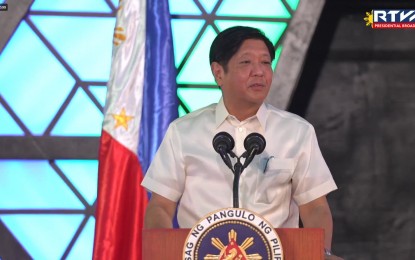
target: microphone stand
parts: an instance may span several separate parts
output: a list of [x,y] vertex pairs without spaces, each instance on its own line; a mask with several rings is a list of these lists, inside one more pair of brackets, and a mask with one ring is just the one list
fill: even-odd
[[[224,162],[230,169],[234,173],[233,188],[233,204],[234,208],[239,208],[239,182],[242,172],[251,162],[256,154],[260,154],[264,150],[266,142],[263,136],[257,133],[251,133],[246,137],[244,142],[244,146],[246,150],[239,158],[236,154],[232,152],[234,145],[234,141],[232,137],[229,133],[221,132],[216,134],[212,142],[214,148],[216,152],[220,154]],[[229,154],[232,158],[236,158],[237,162],[235,164],[232,170],[232,164],[227,154]],[[244,164],[242,164],[240,160],[242,157],[245,158]]]
[[239,208],[239,183],[240,177],[244,168],[241,162],[240,161],[241,158],[246,156],[246,153],[242,154],[243,155],[239,157],[235,155],[231,150],[230,153],[231,157],[236,158],[237,158],[237,162],[235,163],[233,171],[234,175],[233,186],[233,207],[235,208]]

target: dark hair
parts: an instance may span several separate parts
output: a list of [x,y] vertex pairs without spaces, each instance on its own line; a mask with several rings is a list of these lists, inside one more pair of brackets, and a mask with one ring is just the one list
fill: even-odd
[[220,64],[226,69],[228,63],[231,58],[239,49],[245,40],[250,39],[258,39],[263,41],[267,47],[269,51],[272,61],[275,57],[275,50],[274,46],[271,42],[265,35],[262,31],[256,28],[243,26],[234,26],[236,27],[231,27],[219,33],[212,43],[210,50],[209,56],[210,64],[214,62],[218,62]]

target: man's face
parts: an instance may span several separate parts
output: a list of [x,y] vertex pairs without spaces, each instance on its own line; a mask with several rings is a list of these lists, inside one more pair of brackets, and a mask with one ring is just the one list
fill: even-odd
[[240,48],[229,61],[227,67],[227,72],[219,63],[212,63],[212,70],[218,85],[221,87],[225,104],[229,110],[252,108],[258,108],[263,102],[269,91],[272,79],[271,57],[265,44],[262,40],[254,39],[249,39],[244,41]]

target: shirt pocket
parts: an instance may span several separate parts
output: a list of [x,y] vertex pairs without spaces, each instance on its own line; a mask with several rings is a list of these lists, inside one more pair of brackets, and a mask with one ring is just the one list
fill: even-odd
[[275,200],[277,195],[281,196],[280,200],[284,200],[286,196],[291,194],[287,194],[287,186],[291,185],[291,181],[292,177],[295,167],[295,159],[291,158],[280,158],[270,157],[264,164],[264,168],[257,175],[256,193],[255,199],[256,203],[262,203],[267,204],[271,203]]

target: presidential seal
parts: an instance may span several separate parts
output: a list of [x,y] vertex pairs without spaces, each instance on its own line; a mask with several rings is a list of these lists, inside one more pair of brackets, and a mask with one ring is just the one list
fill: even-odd
[[283,260],[283,252],[280,240],[274,229],[268,222],[258,215],[245,209],[235,208],[225,208],[211,213],[200,220],[191,230],[188,235],[183,248],[183,259],[186,260],[265,260]]

